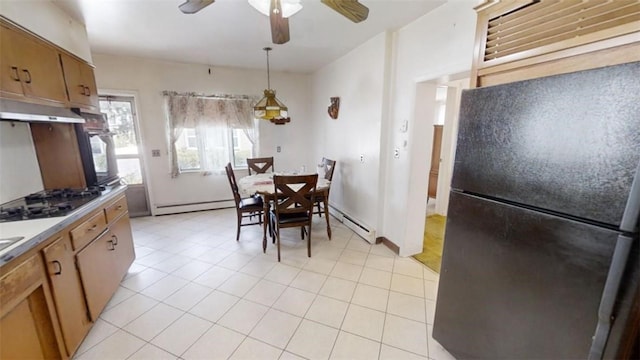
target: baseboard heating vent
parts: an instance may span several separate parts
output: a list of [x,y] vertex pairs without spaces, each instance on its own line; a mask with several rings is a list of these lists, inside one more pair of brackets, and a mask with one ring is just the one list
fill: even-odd
[[371,244],[375,244],[376,237],[375,236],[375,231],[369,226],[365,224],[361,221],[346,213],[330,205],[329,207],[329,211],[334,218],[341,222],[347,227],[352,230],[358,235],[364,239]]
[[197,211],[211,210],[227,208],[231,208],[235,207],[234,200],[218,200],[216,201],[196,202],[190,203],[168,204],[156,204],[154,208],[154,215],[165,215],[174,214]]

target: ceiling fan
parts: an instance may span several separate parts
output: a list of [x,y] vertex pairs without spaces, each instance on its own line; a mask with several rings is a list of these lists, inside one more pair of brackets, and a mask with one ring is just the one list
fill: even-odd
[[[269,12],[271,27],[272,42],[276,44],[284,44],[290,40],[288,17],[283,17],[281,0],[270,0],[270,10]],[[367,7],[359,3],[358,0],[321,0],[321,2],[352,21],[357,23],[367,19],[369,10]],[[193,14],[201,10],[212,3],[216,0],[187,0],[183,4],[179,5],[179,9],[186,14]]]

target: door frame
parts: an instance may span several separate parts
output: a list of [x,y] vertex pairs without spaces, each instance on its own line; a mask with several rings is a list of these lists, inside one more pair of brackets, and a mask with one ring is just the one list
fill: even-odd
[[136,140],[139,147],[141,176],[143,180],[143,185],[147,202],[147,207],[149,211],[148,215],[154,215],[152,205],[154,201],[151,197],[153,193],[151,190],[152,185],[147,176],[150,172],[147,164],[146,153],[144,150],[145,135],[141,125],[141,118],[142,116],[139,110],[139,93],[136,91],[106,89],[98,88],[98,97],[117,97],[133,98],[133,112],[134,110],[133,124],[136,134]]

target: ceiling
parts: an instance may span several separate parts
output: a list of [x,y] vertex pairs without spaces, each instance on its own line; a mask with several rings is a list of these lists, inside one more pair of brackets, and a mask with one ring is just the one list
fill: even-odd
[[335,60],[369,39],[385,31],[400,28],[444,3],[440,0],[359,0],[370,9],[368,20],[355,24],[317,0],[302,0],[303,9],[289,19],[291,39],[288,43],[281,45],[272,44],[269,19],[250,6],[246,0],[218,0],[196,14],[187,15],[180,12],[177,7],[185,0],[51,0],[57,5],[86,26],[92,53],[147,57],[172,61],[210,65],[262,69],[266,66],[264,47],[269,45],[274,50],[269,54],[271,70],[305,73],[312,72]]

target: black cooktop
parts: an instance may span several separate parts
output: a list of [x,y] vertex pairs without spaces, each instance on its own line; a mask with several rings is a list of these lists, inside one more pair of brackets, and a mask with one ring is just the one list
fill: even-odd
[[19,199],[0,205],[0,222],[6,222],[35,219],[63,216],[84,205],[100,196],[105,189],[104,187],[92,187],[83,189],[60,189],[46,190],[31,194]]

